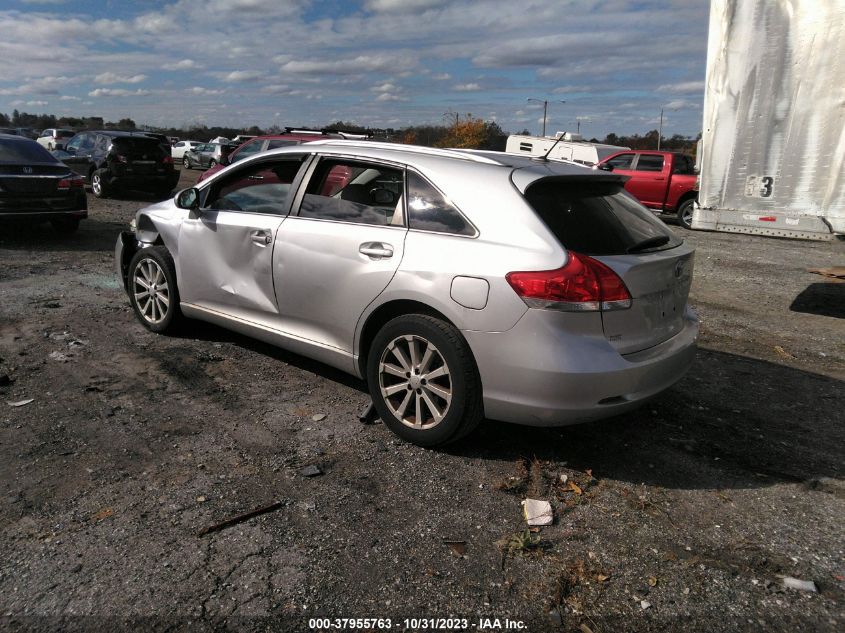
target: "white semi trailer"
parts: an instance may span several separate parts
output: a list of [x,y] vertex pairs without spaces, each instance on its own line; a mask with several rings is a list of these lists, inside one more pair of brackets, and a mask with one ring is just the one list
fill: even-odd
[[700,166],[699,206],[693,214],[692,228],[799,238],[828,240],[845,234],[845,0],[711,0]]

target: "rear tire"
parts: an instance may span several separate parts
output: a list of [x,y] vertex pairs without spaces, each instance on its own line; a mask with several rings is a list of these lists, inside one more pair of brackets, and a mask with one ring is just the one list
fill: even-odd
[[468,344],[457,329],[449,323],[427,315],[413,314],[398,317],[388,322],[377,334],[368,352],[367,377],[371,397],[380,418],[396,435],[419,446],[430,447],[455,441],[470,433],[483,418],[481,381]]
[[692,218],[695,200],[690,198],[681,203],[677,211],[677,218],[679,223],[686,229],[691,229]]
[[80,219],[75,217],[62,217],[58,218],[55,218],[50,221],[53,228],[57,233],[66,235],[76,232],[80,223]]
[[184,318],[179,307],[179,296],[173,259],[164,246],[153,246],[138,250],[131,260],[128,268],[127,283],[129,298],[137,319],[149,330],[156,333],[171,333],[177,330]]
[[109,173],[107,169],[96,169],[91,175],[91,186],[93,194],[98,198],[107,198],[111,193],[111,188],[107,181]]

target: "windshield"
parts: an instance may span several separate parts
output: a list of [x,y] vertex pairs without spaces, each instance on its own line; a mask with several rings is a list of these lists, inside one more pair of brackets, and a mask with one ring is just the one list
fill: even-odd
[[563,180],[545,179],[535,183],[526,190],[525,198],[564,247],[588,255],[619,255],[631,252],[643,253],[677,247],[683,242],[656,217],[622,189],[621,183],[598,183],[585,180]]

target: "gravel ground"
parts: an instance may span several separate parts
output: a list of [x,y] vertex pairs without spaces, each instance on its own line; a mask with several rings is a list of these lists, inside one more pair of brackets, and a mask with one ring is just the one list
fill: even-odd
[[[845,285],[806,272],[807,268],[845,264],[843,243],[813,243],[676,230],[698,248],[691,301],[703,318],[699,355],[691,371],[675,387],[633,415],[564,429],[536,429],[488,421],[462,443],[444,450],[425,450],[400,442],[382,424],[362,425],[356,417],[367,401],[363,384],[332,369],[200,322],[184,337],[153,336],[137,324],[113,272],[114,238],[148,198],[99,201],[89,195],[90,217],[73,237],[56,236],[48,228],[0,229],[0,371],[12,381],[0,387],[0,624],[4,630],[312,630],[308,618],[391,618],[395,630],[423,630],[412,618],[466,618],[468,630],[499,630],[509,618],[531,631],[798,631],[842,631],[845,618],[844,531]],[[555,524],[526,534],[519,501],[527,496],[552,501]],[[202,537],[197,532],[226,518],[275,502],[276,510]],[[783,588],[783,576],[814,581],[818,593]],[[198,172],[187,172],[181,183],[192,183]],[[323,474],[305,477],[312,464]],[[6,403],[34,399],[19,408]]]

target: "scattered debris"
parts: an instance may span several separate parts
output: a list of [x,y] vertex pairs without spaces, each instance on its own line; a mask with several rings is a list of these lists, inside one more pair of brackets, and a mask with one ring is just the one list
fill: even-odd
[[114,512],[111,507],[107,507],[102,509],[96,513],[92,516],[92,520],[99,522],[109,517],[113,516]]
[[202,529],[196,534],[199,537],[222,530],[250,519],[257,516],[274,511],[281,508],[285,505],[285,501],[279,501],[268,505],[260,507],[254,510],[234,516],[221,522]]
[[647,581],[649,586],[653,587],[657,586],[658,582],[657,578],[653,576],[649,576]]
[[31,398],[18,401],[7,401],[7,405],[14,407],[21,407],[29,404],[34,402],[34,398]]
[[532,499],[526,499],[522,501],[524,515],[529,526],[540,526],[553,524],[553,513],[551,505],[548,501]]
[[310,464],[300,469],[299,474],[304,477],[308,477],[308,478],[322,475],[323,473],[320,467],[316,464]]
[[642,600],[641,599],[640,604],[642,610],[646,610],[650,608],[652,606],[650,602],[646,600]]
[[605,582],[609,580],[611,575],[607,574],[600,573],[596,575],[596,579],[600,582]]
[[802,580],[792,577],[783,577],[783,587],[802,591],[818,593],[817,587],[813,581],[808,581]]
[[371,400],[359,414],[359,421],[364,424],[373,424],[377,423],[379,419],[378,414],[376,410]]
[[582,490],[574,481],[569,481],[568,484],[569,489],[573,491],[576,495],[581,495],[583,491]]
[[807,269],[808,272],[836,279],[845,279],[845,266],[835,266],[837,267],[823,268],[815,268]]
[[196,499],[197,502],[202,503],[206,501],[206,497],[204,496],[200,496],[196,497]]
[[561,474],[559,478],[561,482],[561,483],[566,484],[568,481],[568,475],[566,474]]
[[466,553],[467,546],[466,545],[466,541],[450,540],[444,539],[443,542],[445,544],[449,547],[453,556],[460,558],[464,558]]
[[520,458],[516,462],[517,473],[507,477],[499,482],[494,486],[497,490],[519,494],[526,492],[528,485],[530,474],[530,464],[528,460],[524,458]]
[[321,414],[316,414],[311,417],[312,421],[317,422],[319,422],[325,419],[326,419],[327,415],[323,413],[319,413]]
[[583,633],[593,633],[593,631],[587,624],[583,623],[582,622],[579,626],[580,631]]
[[57,351],[53,351],[47,356],[52,360],[59,362],[67,362],[72,359],[61,352]]
[[773,349],[779,356],[785,359],[795,359],[796,357],[788,352],[780,345],[776,345]]

